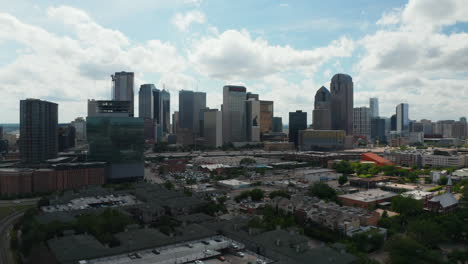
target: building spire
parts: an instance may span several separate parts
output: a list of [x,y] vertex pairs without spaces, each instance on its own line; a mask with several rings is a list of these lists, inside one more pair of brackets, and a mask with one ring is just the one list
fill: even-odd
[[447,193],[451,193],[452,191],[452,187],[453,185],[451,177],[451,173],[448,177],[448,180],[446,186],[446,191]]

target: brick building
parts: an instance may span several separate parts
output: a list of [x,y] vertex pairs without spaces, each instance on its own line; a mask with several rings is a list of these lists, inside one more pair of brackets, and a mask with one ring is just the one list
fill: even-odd
[[365,208],[369,208],[370,206],[374,206],[380,203],[384,202],[388,202],[394,197],[398,195],[395,193],[379,190],[381,189],[372,189],[362,192],[355,193],[349,194],[339,195],[338,198],[342,201],[343,205],[350,206]]

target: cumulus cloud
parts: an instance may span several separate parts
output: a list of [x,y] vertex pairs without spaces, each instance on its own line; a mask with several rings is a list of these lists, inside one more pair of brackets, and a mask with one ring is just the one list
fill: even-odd
[[338,40],[334,41],[327,46],[308,50],[298,50],[288,46],[270,45],[267,40],[260,38],[253,38],[248,31],[227,30],[218,35],[208,37],[204,37],[194,43],[189,55],[190,62],[194,64],[196,69],[201,73],[213,78],[224,79],[234,79],[238,78],[251,79],[255,79],[267,76],[272,74],[294,70],[300,70],[305,73],[312,73],[316,71],[318,67],[332,58],[339,57],[346,57],[350,56],[354,48],[354,42],[344,36]]
[[48,8],[47,12],[48,18],[55,22],[66,26],[68,35],[60,35],[52,33],[41,27],[24,23],[11,15],[0,12],[0,41],[14,41],[24,46],[12,62],[0,67],[0,78],[2,82],[0,89],[2,96],[2,107],[12,112],[4,113],[14,123],[18,112],[19,100],[29,97],[34,97],[56,101],[62,107],[66,101],[66,110],[61,111],[60,121],[67,121],[86,114],[86,98],[106,99],[110,97],[110,74],[116,71],[133,71],[137,73],[136,85],[139,85],[143,73],[156,73],[163,76],[168,73],[177,74],[182,77],[187,65],[186,59],[178,53],[177,49],[171,44],[156,39],[147,41],[143,43],[133,43],[120,31],[103,27],[95,22],[87,13],[79,9],[65,6]]
[[[401,101],[406,100],[410,103],[410,118],[455,118],[461,115],[466,115],[468,96],[468,81],[466,77],[468,70],[468,34],[464,32],[448,33],[444,31],[444,27],[468,21],[468,7],[459,0],[410,0],[404,8],[393,12],[384,14],[377,23],[383,27],[377,31],[362,38],[358,43],[365,50],[355,69],[358,73],[357,80],[375,89],[368,95],[381,97],[380,102],[387,105],[381,108],[388,110],[384,115],[391,115],[394,111],[394,106]],[[385,27],[389,25],[395,25],[391,28]],[[359,95],[368,94],[364,92]]]
[[186,31],[192,23],[197,23],[201,24],[205,23],[206,17],[205,19],[205,15],[202,12],[195,10],[184,13],[186,14],[178,13],[172,18],[172,22],[178,29],[182,31]]

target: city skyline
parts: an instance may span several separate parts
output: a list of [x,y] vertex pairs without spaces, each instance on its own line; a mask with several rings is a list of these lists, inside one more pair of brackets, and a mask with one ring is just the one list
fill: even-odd
[[[456,119],[466,115],[467,88],[466,69],[462,54],[468,45],[465,22],[467,10],[456,1],[434,1],[421,8],[421,1],[400,1],[341,3],[343,8],[336,8],[337,2],[323,3],[306,1],[265,3],[257,2],[222,3],[240,16],[257,15],[259,5],[278,17],[277,22],[267,18],[248,24],[240,19],[228,22],[221,19],[219,4],[212,1],[137,2],[125,10],[126,14],[101,15],[107,6],[105,2],[92,6],[87,0],[68,7],[44,0],[26,15],[21,7],[31,1],[20,1],[6,4],[0,15],[0,42],[2,47],[0,73],[4,102],[0,118],[3,123],[19,123],[19,99],[36,98],[64,105],[59,114],[59,123],[69,122],[80,116],[86,116],[86,102],[88,98],[103,100],[110,97],[110,74],[121,71],[135,72],[134,112],[138,112],[138,87],[145,83],[154,83],[158,89],[165,87],[171,94],[171,113],[178,109],[178,90],[204,91],[207,95],[207,107],[220,109],[223,85],[243,85],[252,93],[262,94],[262,99],[275,101],[275,116],[282,117],[284,123],[288,124],[288,113],[298,108],[308,113],[308,125],[311,121],[315,93],[322,85],[329,89],[330,79],[336,72],[352,75],[355,87],[354,107],[366,106],[370,97],[379,97],[380,115],[390,117],[398,103],[408,103],[411,107],[411,119],[429,118],[433,120]],[[148,22],[160,25],[154,29],[146,27],[140,22],[132,22],[138,14]],[[318,9],[309,14],[301,10]],[[118,2],[119,7],[125,6],[125,2]],[[441,41],[427,41],[435,38]]]

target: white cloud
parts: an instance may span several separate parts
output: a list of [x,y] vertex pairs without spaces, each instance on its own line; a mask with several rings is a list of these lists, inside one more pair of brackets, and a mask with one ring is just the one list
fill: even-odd
[[[60,121],[69,121],[78,116],[86,115],[86,100],[90,98],[103,99],[110,98],[110,74],[116,71],[134,71],[137,75],[136,85],[145,73],[154,73],[159,74],[163,77],[169,74],[176,75],[183,79],[187,64],[185,58],[181,56],[173,45],[156,39],[147,41],[143,43],[133,43],[120,31],[106,28],[99,25],[86,13],[82,10],[70,7],[63,6],[47,9],[47,16],[56,23],[60,23],[66,26],[68,36],[54,34],[43,28],[21,22],[16,17],[0,12],[0,41],[14,41],[22,45],[20,51],[12,62],[0,67],[0,72],[2,100],[2,109],[8,109],[2,115],[5,121],[17,122],[19,100],[30,97],[40,98],[57,102],[60,108]],[[174,80],[170,78],[166,83],[169,87]],[[177,86],[185,84],[178,82]],[[138,87],[134,89],[137,95]]]
[[343,37],[327,46],[308,50],[297,50],[289,46],[270,45],[265,39],[259,38],[253,39],[248,31],[228,30],[216,36],[205,37],[194,43],[189,55],[189,59],[200,73],[214,78],[231,80],[236,78],[247,79],[257,79],[271,74],[295,70],[299,70],[304,73],[309,74],[315,72],[319,66],[334,57],[346,57],[350,56],[354,48],[353,40]]
[[191,24],[194,23],[204,24],[206,20],[205,16],[202,12],[195,10],[188,12],[184,14],[178,13],[172,18],[172,22],[178,29],[182,31],[186,31]]
[[355,80],[375,89],[369,93],[359,91],[355,98],[365,95],[381,97],[380,102],[384,104],[384,115],[389,115],[393,113],[395,104],[407,99],[410,105],[410,118],[433,118],[437,119],[454,118],[467,114],[468,88],[468,80],[465,75],[468,71],[468,33],[463,32],[453,33],[445,33],[444,27],[468,21],[468,9],[464,1],[456,0],[411,0],[403,9],[384,14],[377,24],[384,26],[394,25],[390,28],[383,27],[373,34],[367,35],[358,42],[364,49],[364,54],[355,67],[358,74]]

